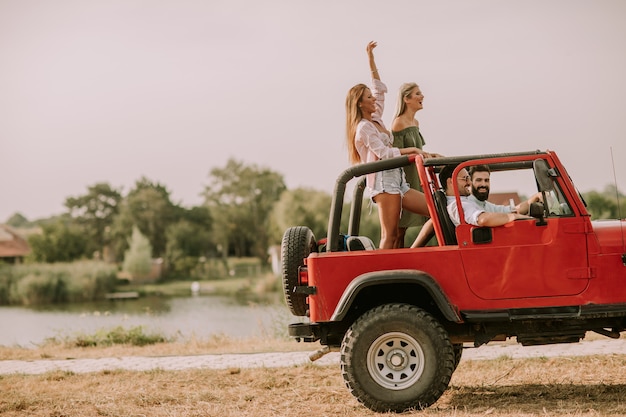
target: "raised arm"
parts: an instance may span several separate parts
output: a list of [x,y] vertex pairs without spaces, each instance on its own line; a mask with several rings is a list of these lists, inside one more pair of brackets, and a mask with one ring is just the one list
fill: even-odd
[[374,57],[373,50],[377,45],[378,44],[374,41],[370,41],[372,42],[369,42],[366,49],[368,54],[370,70],[372,74],[372,78],[378,80],[380,80],[380,76],[377,69]]

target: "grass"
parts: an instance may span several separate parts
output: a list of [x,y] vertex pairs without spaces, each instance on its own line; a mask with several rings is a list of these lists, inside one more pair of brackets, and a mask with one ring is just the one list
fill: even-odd
[[160,356],[241,353],[311,351],[321,348],[318,343],[299,343],[287,338],[266,337],[252,338],[235,338],[222,335],[216,335],[205,339],[191,338],[187,340],[168,340],[157,334],[144,334],[140,328],[133,328],[123,331],[119,329],[103,330],[91,335],[80,334],[74,337],[54,338],[49,339],[34,349],[21,347],[0,346],[0,359],[5,360],[23,360],[112,357],[127,356]]
[[127,329],[121,326],[108,330],[102,330],[98,331],[93,334],[86,334],[82,333],[72,338],[66,339],[63,343],[69,347],[97,347],[119,345],[142,346],[151,345],[159,343],[167,343],[169,339],[157,333],[145,333],[143,326],[137,326]]
[[[323,366],[308,365],[288,368],[168,371],[109,371],[81,374],[59,371],[41,375],[6,375],[0,377],[0,415],[5,416],[160,416],[252,416],[259,417],[282,416],[352,416],[356,417],[394,415],[373,412],[360,405],[345,387],[338,366]],[[538,416],[570,417],[587,416],[626,416],[626,355],[605,355],[573,358],[500,359],[485,361],[462,361],[454,375],[449,388],[435,405],[423,411],[408,412],[402,415],[471,417],[480,416],[506,416],[515,417]]]
[[[224,296],[232,296],[236,297],[242,293],[267,294],[277,294],[282,297],[281,289],[282,290],[280,278],[270,272],[266,272],[252,277],[232,277],[220,279],[198,281],[200,285],[200,293]],[[117,287],[117,291],[136,291],[145,296],[155,295],[172,296],[185,296],[189,295],[192,281],[173,281],[171,282],[149,284],[129,284]]]
[[54,303],[81,302],[101,299],[116,286],[116,266],[99,261],[78,261],[73,263],[0,265],[0,305],[40,305]]

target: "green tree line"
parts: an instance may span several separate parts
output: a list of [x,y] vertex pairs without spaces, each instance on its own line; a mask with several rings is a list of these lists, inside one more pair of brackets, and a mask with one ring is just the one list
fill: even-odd
[[[102,259],[122,265],[137,265],[139,252],[151,251],[151,258],[161,258],[165,264],[166,278],[189,278],[198,273],[198,265],[209,260],[224,260],[230,257],[257,257],[264,263],[268,262],[268,248],[280,244],[283,232],[290,226],[303,225],[310,227],[318,238],[326,235],[331,197],[328,193],[307,188],[287,189],[282,175],[267,168],[231,159],[225,165],[211,170],[202,194],[204,200],[203,204],[189,208],[172,201],[170,192],[165,185],[142,176],[127,193],[104,182],[89,186],[83,195],[66,197],[64,204],[66,211],[55,217],[30,222],[17,212],[6,223],[14,227],[38,226],[42,232],[30,234],[28,238],[32,253],[26,261],[44,263],[69,262],[81,259]],[[364,221],[362,229],[374,235],[378,233],[377,215],[373,211]],[[132,248],[133,242],[140,242],[141,248]],[[140,238],[145,237],[148,245]]]

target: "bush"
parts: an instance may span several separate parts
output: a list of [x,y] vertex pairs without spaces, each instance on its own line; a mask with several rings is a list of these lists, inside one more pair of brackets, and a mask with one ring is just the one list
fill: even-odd
[[36,305],[67,302],[67,291],[66,286],[67,276],[62,272],[55,271],[47,275],[29,274],[21,278],[17,284],[17,295],[21,303],[25,305]]
[[143,326],[138,326],[128,329],[119,326],[109,330],[100,330],[92,335],[79,334],[75,339],[64,341],[70,347],[99,347],[117,345],[121,345],[144,346],[152,344],[169,342],[173,341],[160,334],[152,333],[148,334],[144,332]]
[[129,242],[129,249],[125,252],[123,264],[123,270],[135,277],[147,276],[150,272],[152,263],[152,249],[149,240],[143,235],[136,226],[133,229],[132,236]]
[[13,270],[11,266],[7,265],[0,264],[0,305],[6,305],[11,304],[11,294],[13,290],[15,283],[15,279],[12,272]]
[[83,261],[74,263],[34,264],[7,266],[0,267],[0,304],[7,305],[13,304],[32,305],[69,302],[91,301],[104,298],[105,294],[114,290],[117,282],[117,268],[113,265],[98,261]]

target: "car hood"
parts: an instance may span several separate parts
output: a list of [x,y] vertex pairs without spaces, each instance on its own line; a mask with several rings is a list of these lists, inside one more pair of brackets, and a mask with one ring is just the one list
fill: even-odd
[[624,253],[626,250],[626,220],[596,220],[592,222],[592,226],[600,244],[602,253]]

